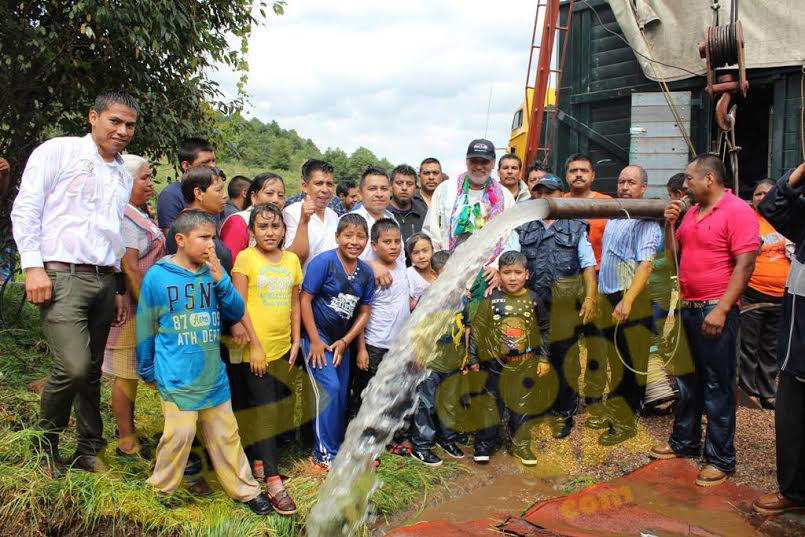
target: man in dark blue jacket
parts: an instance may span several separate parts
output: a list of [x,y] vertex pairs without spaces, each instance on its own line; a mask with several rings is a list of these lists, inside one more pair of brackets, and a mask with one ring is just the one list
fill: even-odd
[[[529,277],[526,287],[536,293],[551,313],[550,353],[551,361],[559,376],[559,387],[551,412],[556,418],[551,424],[554,438],[564,438],[570,434],[578,404],[578,364],[565,365],[566,359],[577,344],[583,328],[595,318],[597,307],[597,290],[594,253],[588,239],[587,225],[583,220],[536,220],[527,223],[517,229],[521,252],[527,257]],[[561,180],[552,175],[546,175],[533,184],[531,190],[532,198],[562,197],[563,186]],[[588,349],[593,347],[588,339]],[[588,396],[587,403],[594,401]]]
[[782,328],[778,336],[777,358],[781,369],[777,391],[775,418],[778,492],[761,496],[753,503],[754,510],[766,516],[796,510],[805,510],[805,167],[804,163],[797,168],[786,173],[767,194],[759,206],[760,213],[782,234],[796,244],[796,254],[789,271],[784,299]]

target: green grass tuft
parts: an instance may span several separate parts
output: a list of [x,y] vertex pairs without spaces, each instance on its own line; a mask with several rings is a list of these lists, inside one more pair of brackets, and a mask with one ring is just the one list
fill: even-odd
[[[47,375],[50,360],[36,309],[26,304],[15,327],[0,329],[0,488],[0,534],[18,537],[53,535],[126,535],[215,537],[220,536],[265,536],[288,537],[302,535],[304,522],[324,479],[312,471],[307,461],[308,452],[297,446],[284,453],[280,470],[291,477],[287,487],[300,508],[295,517],[256,517],[244,505],[235,505],[214,482],[214,474],[206,474],[216,493],[209,499],[196,499],[181,491],[177,492],[185,503],[179,508],[167,509],[160,504],[145,482],[150,472],[149,467],[119,460],[112,455],[116,445],[114,421],[109,403],[111,383],[104,380],[102,395],[102,411],[106,437],[110,442],[106,457],[111,467],[107,473],[94,474],[67,469],[61,477],[51,479],[43,465],[45,459],[34,446],[42,435],[33,429],[39,405],[39,396],[29,390],[27,384]],[[372,498],[374,513],[383,520],[393,513],[423,505],[430,493],[445,488],[449,479],[462,470],[458,464],[449,463],[437,468],[426,467],[411,459],[384,453],[377,477],[383,482]],[[161,431],[162,421],[157,393],[141,383],[136,402],[138,430],[150,436]],[[61,441],[61,454],[67,457],[75,448],[75,427],[71,424]],[[4,303],[20,298],[21,288],[10,288]]]

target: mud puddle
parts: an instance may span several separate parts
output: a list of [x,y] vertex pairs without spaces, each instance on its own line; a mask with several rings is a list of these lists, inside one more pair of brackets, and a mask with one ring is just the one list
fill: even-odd
[[438,495],[427,499],[422,506],[397,514],[385,523],[378,524],[372,531],[372,536],[381,536],[395,528],[412,525],[421,522],[444,520],[459,523],[481,519],[522,513],[537,501],[562,495],[555,485],[555,480],[536,477],[505,451],[496,453],[487,465],[474,464],[469,451],[466,457],[458,462],[467,469],[451,481],[449,488]]

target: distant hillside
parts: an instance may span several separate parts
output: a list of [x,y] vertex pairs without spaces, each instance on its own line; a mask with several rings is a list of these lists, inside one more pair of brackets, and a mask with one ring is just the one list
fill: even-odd
[[392,164],[384,158],[379,158],[370,149],[359,147],[350,155],[340,148],[329,148],[322,152],[311,139],[302,137],[293,129],[288,130],[281,128],[274,120],[266,124],[255,118],[248,121],[239,115],[229,116],[220,115],[216,118],[218,130],[221,134],[218,145],[218,158],[221,163],[230,163],[250,169],[271,170],[289,179],[298,177],[303,162],[310,158],[323,158],[334,166],[337,181],[350,179],[357,180],[365,167],[370,164],[381,166],[390,170]]

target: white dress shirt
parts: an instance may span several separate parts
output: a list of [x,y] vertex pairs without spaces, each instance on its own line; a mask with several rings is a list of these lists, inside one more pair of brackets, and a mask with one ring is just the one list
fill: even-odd
[[[367,222],[369,236],[371,237],[371,230],[376,220],[363,205],[349,212],[361,215]],[[370,239],[361,255],[358,257],[363,261],[368,262],[376,260],[377,257],[371,246],[371,239]],[[383,218],[392,219],[396,224],[397,222],[392,213],[388,210],[384,210]],[[406,257],[404,244],[403,243],[401,250],[400,258],[405,266],[406,263]]]
[[[303,267],[303,272],[306,272],[307,267],[311,260],[322,252],[337,248],[335,237],[338,224],[338,214],[327,206],[323,220],[316,213],[312,214],[308,224],[309,253]],[[286,228],[285,239],[284,243],[286,247],[292,244],[295,238],[299,224],[303,202],[299,201],[292,204],[283,209],[283,217]]]
[[104,162],[91,135],[82,137],[61,137],[48,140],[33,151],[27,162],[11,215],[14,237],[20,256],[22,268],[41,267],[48,261],[105,266],[117,266],[125,250],[121,232],[122,222],[131,191],[133,182],[119,155],[111,162]]

